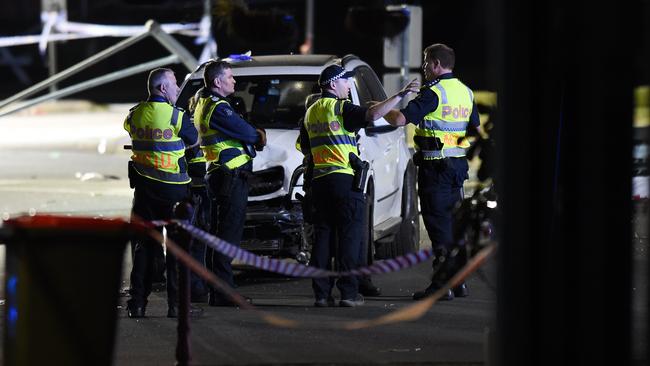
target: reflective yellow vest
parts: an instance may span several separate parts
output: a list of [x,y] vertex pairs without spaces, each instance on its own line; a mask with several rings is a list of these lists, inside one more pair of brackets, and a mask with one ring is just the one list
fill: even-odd
[[420,150],[425,160],[441,159],[445,157],[460,157],[465,156],[465,149],[469,147],[469,142],[465,137],[467,128],[472,111],[474,98],[471,89],[455,78],[441,80],[429,87],[438,96],[439,104],[435,110],[427,114],[415,129],[415,135],[430,138],[437,137],[443,144],[442,150],[423,150],[416,142],[416,149]]
[[135,170],[141,175],[153,180],[175,184],[185,184],[190,182],[190,178],[185,168],[182,172],[178,161],[184,158],[185,144],[178,135],[182,125],[183,112],[167,103],[161,102],[141,102],[131,110],[124,123],[124,127],[131,137],[132,141],[132,154],[131,159],[134,163]]
[[[223,103],[228,104],[226,100],[221,99],[211,96],[200,98],[196,106],[194,113],[194,120],[199,126],[199,131],[201,138],[201,148],[205,156],[206,161],[213,163],[219,160],[219,156],[222,150],[235,148],[239,150],[241,154],[224,163],[228,169],[235,169],[242,166],[252,160],[252,159],[246,152],[241,142],[226,135],[210,127],[210,122],[213,111],[218,105]],[[217,164],[211,164],[208,172],[212,171],[220,166]]]
[[338,100],[334,98],[324,97],[316,101],[306,112],[304,124],[309,136],[310,148],[314,166],[314,178],[318,178],[333,173],[341,173],[354,175],[354,171],[351,167],[349,159],[349,152],[358,156],[358,152],[355,134],[345,130],[342,116],[343,106],[343,100]]

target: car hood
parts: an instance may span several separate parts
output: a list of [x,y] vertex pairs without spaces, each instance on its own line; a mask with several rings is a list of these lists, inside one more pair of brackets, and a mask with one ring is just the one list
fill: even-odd
[[[284,171],[284,179],[282,188],[272,193],[260,196],[248,197],[252,201],[264,200],[284,196],[289,192],[289,188],[291,177],[296,168],[302,163],[303,156],[301,152],[296,149],[296,142],[299,135],[299,130],[267,129],[266,132],[267,140],[267,144],[261,152],[257,152],[257,155],[253,161],[253,172],[279,166],[283,167]],[[298,182],[302,186],[302,179]]]

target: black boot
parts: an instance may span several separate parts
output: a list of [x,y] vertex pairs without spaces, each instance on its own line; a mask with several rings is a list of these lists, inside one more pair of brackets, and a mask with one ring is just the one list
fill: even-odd
[[129,318],[144,318],[145,316],[146,306],[146,302],[144,305],[138,304],[134,301],[132,300],[128,300],[127,303],[127,314]]
[[[418,291],[413,294],[413,300],[421,300],[431,295],[432,295],[441,288],[432,284],[422,291]],[[454,292],[450,289],[437,300],[442,301],[449,301],[454,299]]]
[[358,292],[364,296],[373,297],[381,295],[381,289],[373,284],[370,276],[365,275],[359,277],[359,287]]
[[[432,269],[433,271],[431,284],[424,290],[415,292],[413,295],[413,300],[420,300],[431,295],[440,289],[444,287],[449,280],[453,276],[454,264],[454,255],[448,251],[446,247],[438,247],[434,249],[434,258],[432,264]],[[438,299],[442,301],[454,300],[454,294],[452,290],[448,290],[444,295]]]
[[468,288],[465,282],[464,282],[459,285],[453,288],[453,292],[456,298],[457,297],[467,297],[469,294]]

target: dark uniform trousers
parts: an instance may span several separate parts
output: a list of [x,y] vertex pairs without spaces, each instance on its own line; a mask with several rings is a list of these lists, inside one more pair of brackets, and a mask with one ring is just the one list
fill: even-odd
[[[250,168],[241,168],[227,171],[223,168],[212,171],[205,176],[209,187],[208,192],[211,203],[211,218],[210,229],[213,234],[233,245],[240,246],[245,221],[249,187],[247,178]],[[231,266],[232,258],[208,248],[207,259],[207,264],[216,276],[227,283],[232,287],[235,287]],[[214,293],[216,300],[228,301],[221,293]],[[244,166],[250,167],[251,163]]]
[[[173,208],[175,203],[188,198],[189,188],[187,184],[168,184],[148,179],[140,176],[135,183],[135,189],[132,213],[144,221],[157,220],[169,220],[173,218]],[[163,249],[161,244],[150,238],[139,238],[131,243],[134,245],[133,266],[130,278],[131,282],[129,307],[146,307],[147,299],[151,292],[152,286],[154,263],[155,258],[161,255]],[[167,282],[166,280],[168,304],[177,304],[177,271],[175,257],[167,251],[166,260]],[[173,229],[168,231],[168,237],[172,240],[177,240],[177,231]],[[157,230],[162,231],[162,227]]]
[[[210,225],[210,201],[208,197],[207,187],[204,186],[190,187],[192,203],[194,207],[193,216],[191,221],[193,225],[205,231],[209,231]],[[190,250],[192,257],[200,263],[205,265],[206,259],[206,244],[197,239],[192,239]],[[204,280],[195,273],[191,271],[191,284],[192,294],[200,295],[206,293],[207,289]]]
[[452,214],[454,207],[462,198],[462,189],[463,183],[468,177],[468,163],[465,157],[448,158],[448,164],[442,160],[424,161],[418,168],[418,193],[420,201],[421,212],[425,227],[432,242],[432,248],[436,249],[442,247],[450,251],[454,245],[452,229],[453,227]]
[[453,237],[453,211],[455,206],[462,198],[462,187],[464,180],[468,178],[468,163],[465,157],[458,158],[448,158],[446,162],[442,160],[425,161],[420,164],[418,171],[418,193],[420,201],[422,218],[431,241],[435,256],[432,265],[433,269],[432,284],[433,288],[441,288],[455,274],[461,264],[458,258],[449,256],[456,244]]
[[[331,269],[331,256],[336,257],[338,270],[343,271],[357,268],[359,264],[359,255],[362,238],[363,211],[365,206],[363,193],[352,190],[353,176],[347,174],[334,173],[314,179],[312,185],[313,198],[315,207],[314,228],[314,240],[310,265],[321,269]],[[355,299],[358,292],[358,278],[354,276],[339,277],[335,284],[341,293],[341,299]],[[335,282],[335,278],[317,278],[312,281],[312,285],[316,299],[327,299]]]

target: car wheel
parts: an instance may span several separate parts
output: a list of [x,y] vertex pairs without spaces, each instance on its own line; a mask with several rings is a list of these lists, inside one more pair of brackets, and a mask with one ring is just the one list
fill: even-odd
[[374,188],[371,181],[368,186],[366,192],[365,206],[364,210],[363,229],[361,256],[362,263],[359,264],[362,266],[366,266],[372,264],[374,255],[374,229],[373,225],[374,193]]
[[396,233],[393,245],[395,255],[402,255],[419,250],[420,236],[419,214],[418,207],[418,196],[416,190],[416,169],[412,162],[409,162],[405,174],[402,192],[402,221],[398,232]]

